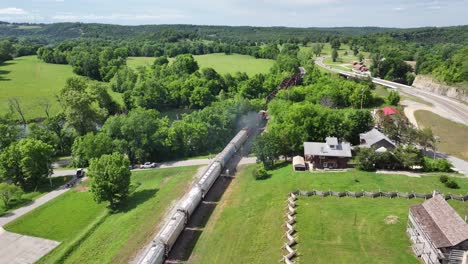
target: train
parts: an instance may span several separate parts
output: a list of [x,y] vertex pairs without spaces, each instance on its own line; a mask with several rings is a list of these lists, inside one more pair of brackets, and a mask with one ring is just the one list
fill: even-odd
[[140,264],[159,264],[163,263],[177,239],[184,229],[187,224],[190,217],[202,200],[206,195],[229,161],[242,147],[249,137],[250,132],[250,128],[243,128],[235,136],[217,156],[213,160],[208,166],[201,176],[184,196],[176,205],[174,209],[170,214],[162,228],[153,239],[149,248],[144,252],[142,258],[137,262]]

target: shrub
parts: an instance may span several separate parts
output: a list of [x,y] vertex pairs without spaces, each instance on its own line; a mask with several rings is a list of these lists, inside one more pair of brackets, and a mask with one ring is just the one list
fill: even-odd
[[261,180],[266,179],[270,177],[269,173],[268,173],[263,164],[264,163],[259,163],[255,169],[254,169],[252,174],[255,180]]
[[369,171],[374,171],[375,169],[376,157],[376,153],[374,149],[370,148],[361,148],[357,150],[358,153],[356,157],[356,163],[357,163],[356,167],[358,170]]
[[448,176],[444,175],[441,175],[439,179],[441,183],[446,183],[448,180],[449,179]]
[[445,182],[445,186],[452,189],[458,189],[459,187],[459,185],[453,180],[447,180],[449,181]]
[[451,172],[451,169],[452,165],[448,160],[444,159],[439,159],[435,160],[430,158],[425,157],[423,165],[423,170],[427,172]]

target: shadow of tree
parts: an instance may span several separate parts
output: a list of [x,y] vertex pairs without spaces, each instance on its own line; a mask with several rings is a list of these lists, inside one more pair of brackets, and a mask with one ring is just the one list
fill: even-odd
[[115,212],[116,213],[125,213],[130,211],[134,209],[139,205],[143,203],[153,197],[159,190],[159,189],[155,188],[157,189],[146,189],[132,193],[126,200],[121,203],[119,207]]
[[0,81],[8,81],[12,79],[6,78],[3,76],[1,75],[6,75],[10,73],[12,71],[4,70],[0,70]]

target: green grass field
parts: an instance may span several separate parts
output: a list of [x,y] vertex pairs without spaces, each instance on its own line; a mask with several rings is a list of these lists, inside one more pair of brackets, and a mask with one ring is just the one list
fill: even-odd
[[46,116],[42,104],[48,101],[51,105],[51,112],[59,112],[59,105],[56,99],[56,95],[60,89],[64,86],[66,79],[73,76],[72,67],[68,65],[62,65],[50,64],[42,62],[35,56],[25,56],[4,63],[0,65],[0,114],[9,111],[9,106],[8,102],[9,98],[15,97],[19,99],[28,119],[40,116]]
[[[76,75],[72,72],[72,67],[68,65],[61,65],[45,63],[41,61],[35,56],[24,56],[0,64],[0,115],[9,111],[9,98],[18,98],[28,120],[46,116],[43,105],[47,101],[51,106],[50,113],[54,114],[60,111],[60,107],[56,99],[59,90],[64,86],[67,79]],[[112,97],[118,102],[122,101],[120,95],[109,90]]]
[[[222,53],[215,53],[217,54],[195,55],[194,57],[198,63],[200,68],[210,67],[216,70],[218,73],[223,74],[229,73],[233,74],[237,72],[246,72],[250,76],[260,73],[268,73],[270,69],[274,64],[274,60],[264,59],[257,59],[251,56],[238,54],[226,55]],[[127,63],[130,67],[147,66],[151,65],[154,60],[152,57],[129,57]]]
[[6,209],[3,200],[0,200],[0,216],[5,214],[30,202],[63,185],[72,178],[70,176],[58,177],[51,178],[52,182],[51,186],[49,180],[40,185],[32,190],[26,190],[19,200],[11,201],[10,208]]
[[6,226],[6,230],[19,233],[56,240],[63,243],[39,261],[39,263],[127,263],[136,252],[150,240],[157,225],[172,202],[184,193],[196,172],[197,167],[184,167],[182,168],[162,169],[132,172],[132,184],[141,183],[124,204],[120,212],[113,214],[108,214],[104,204],[95,203],[90,192],[73,190],[57,198]]
[[[324,190],[333,189],[337,191],[359,191],[363,189],[370,190],[390,190],[428,192],[437,189],[443,192],[464,193],[468,192],[468,179],[456,179],[461,188],[457,190],[449,190],[439,182],[438,177],[431,176],[416,178],[399,175],[384,175],[357,171],[321,173],[293,173],[290,165],[273,171],[270,179],[255,181],[251,175],[254,166],[249,166],[241,170],[218,204],[193,249],[192,255],[188,263],[277,263],[281,257],[281,248],[284,242],[284,211],[288,192],[298,189],[308,190],[317,189]],[[371,236],[378,238],[380,234],[368,234],[369,230],[376,231],[388,228],[384,223],[377,220],[392,213],[401,216],[400,221],[405,223],[409,204],[424,202],[420,199],[411,200],[397,199],[391,201],[389,205],[372,213],[367,219],[369,228],[345,231],[351,236],[364,238]],[[343,218],[339,221],[354,223],[354,213],[350,220],[346,214],[341,215],[340,208],[345,208],[348,213],[354,211],[353,203],[361,216],[366,209],[367,203],[371,201],[370,208],[378,206],[381,200],[389,198],[377,198],[373,200],[369,198],[352,199],[342,198],[340,206],[328,214]],[[410,244],[405,232],[404,225],[398,225],[392,228],[392,235],[400,238],[394,242],[378,242],[379,252],[403,250],[401,260],[409,259],[414,262],[413,258],[408,257],[407,248]],[[317,244],[317,237],[312,236],[309,241],[305,240],[308,235],[299,233],[299,237],[305,246],[299,245],[300,253],[303,248],[316,245],[315,251],[305,252],[300,258],[298,263],[317,263],[312,259],[316,252],[323,252],[319,259],[326,261],[335,257],[335,252],[320,248],[326,243]],[[359,262],[361,254],[345,251],[343,259],[354,259],[348,263],[404,263],[384,253],[378,261]],[[307,227],[299,225],[298,228],[305,229],[304,233],[322,228],[312,219],[299,218]],[[456,208],[460,213],[467,209],[468,204],[454,201]],[[324,230],[328,230],[336,224],[331,220],[322,222]],[[332,199],[323,207],[334,207],[333,198],[329,197],[323,199]],[[369,244],[364,244],[365,248],[361,252],[374,250]],[[353,248],[356,246],[343,244],[343,247]],[[346,237],[341,237],[344,244]],[[359,221],[365,220],[363,215]],[[300,199],[309,199],[302,196]],[[308,217],[305,211],[303,216]],[[326,263],[338,263],[332,261]],[[353,180],[359,179],[358,183]]]
[[468,161],[468,144],[460,142],[460,139],[468,139],[468,126],[451,121],[429,111],[421,110],[417,110],[414,114],[419,126],[426,127],[430,127],[433,131],[434,134],[440,138],[440,143],[438,146],[439,150],[458,157]]
[[[409,206],[421,203],[421,200],[382,199],[362,199],[329,197],[325,198],[313,197],[302,197],[298,200],[297,221],[296,227],[298,244],[296,248],[299,254],[298,263],[393,263],[418,264],[419,262],[412,252],[408,239],[404,232],[406,225]],[[394,224],[386,224],[385,219],[389,216],[398,216],[398,222]]]

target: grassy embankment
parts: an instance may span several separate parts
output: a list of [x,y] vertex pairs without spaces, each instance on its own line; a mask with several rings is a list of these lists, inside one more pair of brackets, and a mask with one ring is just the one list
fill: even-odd
[[26,190],[20,199],[12,201],[9,208],[5,208],[3,200],[0,200],[0,216],[5,214],[30,202],[55,189],[61,186],[71,179],[70,175],[65,177],[57,177],[51,178],[52,186],[48,180],[36,188],[30,190]]
[[443,152],[447,153],[468,161],[468,144],[466,144],[466,139],[468,139],[468,126],[451,121],[431,112],[423,110],[417,110],[414,114],[419,126],[424,127],[430,127],[435,135],[440,138],[440,142],[438,145],[438,149]]
[[130,196],[119,212],[110,215],[104,204],[97,204],[89,191],[72,190],[13,222],[6,226],[5,230],[54,240],[62,242],[57,248],[41,259],[38,263],[127,263],[135,253],[151,239],[153,232],[171,203],[185,192],[196,172],[197,167],[184,167],[178,168],[151,170],[132,172],[132,184],[139,185]]
[[[9,98],[18,98],[20,102],[26,117],[28,120],[40,117],[45,117],[44,105],[46,102],[50,104],[50,114],[53,115],[61,110],[56,98],[60,89],[64,86],[67,79],[77,75],[73,73],[71,66],[45,63],[41,61],[35,56],[25,56],[0,64],[0,115],[9,111]],[[116,101],[121,102],[121,96],[109,90],[110,93]]]
[[[237,72],[246,72],[250,76],[260,73],[268,73],[274,62],[274,60],[264,59],[257,59],[251,56],[238,54],[226,55],[223,53],[214,53],[216,54],[197,55],[193,56],[198,63],[200,68],[205,68],[210,67],[216,70],[220,74],[225,74],[229,73],[233,74]],[[130,67],[147,66],[151,65],[154,60],[152,57],[130,57],[127,62]]]
[[[456,179],[461,188],[457,190],[448,189],[435,177],[414,178],[400,175],[384,175],[355,171],[331,173],[293,173],[291,165],[271,171],[272,177],[265,180],[255,181],[251,175],[253,166],[248,166],[240,172],[220,201],[194,247],[192,256],[188,263],[276,263],[281,257],[281,247],[285,241],[283,225],[287,193],[297,189],[310,190],[314,189],[325,190],[332,189],[337,191],[386,190],[429,192],[436,189],[446,193],[466,193],[468,189],[468,179]],[[405,232],[405,226],[409,206],[423,202],[420,198],[411,200],[382,198],[371,199],[363,197],[359,199],[345,197],[340,199],[329,197],[325,198],[301,197],[299,202],[297,219],[299,263],[339,263],[343,262],[362,263],[375,263],[376,258],[381,263],[418,263],[409,249],[410,243]],[[449,201],[461,215],[466,210],[467,204],[456,201]],[[388,215],[396,215],[400,219],[397,225],[387,225],[384,220]]]

